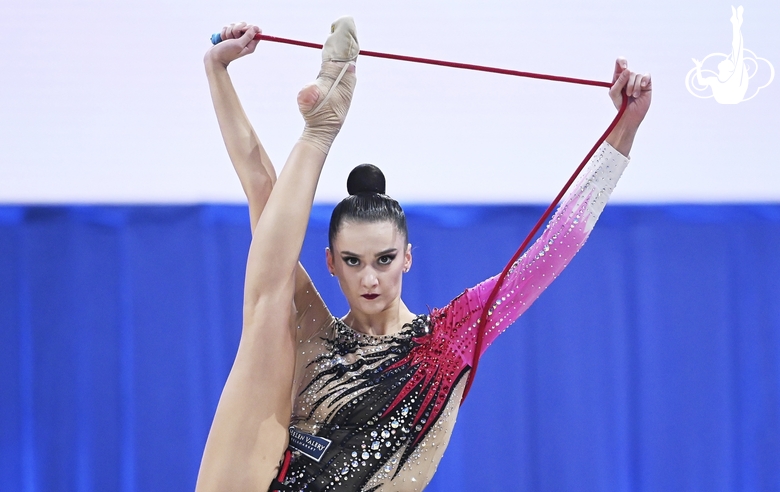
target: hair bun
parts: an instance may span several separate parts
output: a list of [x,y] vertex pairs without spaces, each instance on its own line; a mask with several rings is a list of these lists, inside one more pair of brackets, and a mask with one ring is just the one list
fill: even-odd
[[372,193],[385,194],[386,187],[386,183],[384,175],[378,167],[372,164],[360,164],[353,169],[350,173],[347,180],[347,187],[349,195],[355,195],[361,193]]

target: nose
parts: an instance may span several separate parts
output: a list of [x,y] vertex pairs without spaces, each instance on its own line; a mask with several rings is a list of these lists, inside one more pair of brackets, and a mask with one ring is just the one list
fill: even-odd
[[369,270],[363,275],[361,283],[363,287],[369,289],[376,287],[378,284],[378,279],[376,274],[373,270]]

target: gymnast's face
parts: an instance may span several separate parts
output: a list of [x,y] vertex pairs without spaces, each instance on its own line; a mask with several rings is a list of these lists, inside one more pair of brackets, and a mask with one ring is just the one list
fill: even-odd
[[342,290],[352,310],[368,315],[377,314],[396,306],[400,299],[403,273],[411,267],[411,247],[404,236],[391,221],[380,222],[344,222],[333,242],[333,250],[328,249],[326,253],[328,268],[338,279]]

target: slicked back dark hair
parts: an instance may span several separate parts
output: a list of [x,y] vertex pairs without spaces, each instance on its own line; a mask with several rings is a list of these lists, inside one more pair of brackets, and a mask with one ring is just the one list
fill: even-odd
[[385,194],[385,178],[382,172],[378,167],[371,164],[361,164],[352,170],[347,180],[347,187],[350,195],[342,200],[334,209],[331,216],[329,231],[329,244],[332,251],[333,243],[344,222],[369,223],[389,221],[395,225],[399,232],[403,234],[405,242],[408,243],[408,233],[405,215],[398,202]]

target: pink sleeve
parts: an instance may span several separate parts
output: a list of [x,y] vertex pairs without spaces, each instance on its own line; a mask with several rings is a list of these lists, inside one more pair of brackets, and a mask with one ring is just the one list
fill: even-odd
[[[489,345],[530,306],[561,272],[583,245],[594,226],[619,178],[628,163],[628,159],[614,149],[611,145],[604,143],[596,152],[551,219],[543,233],[515,263],[501,285],[498,297],[488,313],[489,319],[480,356]],[[460,354],[466,366],[472,364],[475,345],[477,324],[485,303],[497,281],[495,276],[467,290],[444,308],[433,313],[435,329],[443,329],[442,334],[450,339],[451,347]]]

